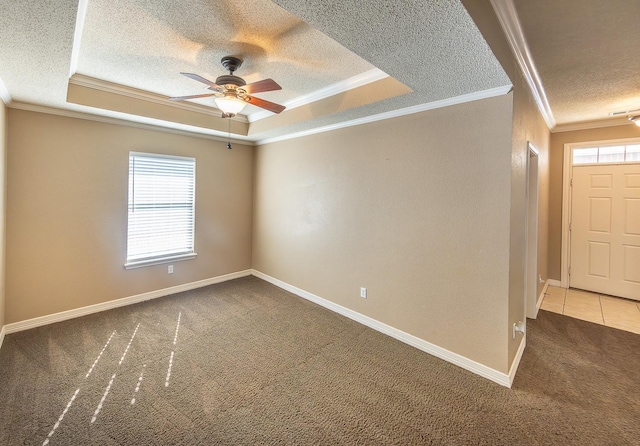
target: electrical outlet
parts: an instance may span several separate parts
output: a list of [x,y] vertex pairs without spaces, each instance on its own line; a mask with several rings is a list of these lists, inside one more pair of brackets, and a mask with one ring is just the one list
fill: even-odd
[[174,272],[174,268],[173,265],[169,265],[168,268],[168,274],[172,274]]
[[366,299],[367,297],[367,289],[363,287],[361,287],[360,290],[360,297]]

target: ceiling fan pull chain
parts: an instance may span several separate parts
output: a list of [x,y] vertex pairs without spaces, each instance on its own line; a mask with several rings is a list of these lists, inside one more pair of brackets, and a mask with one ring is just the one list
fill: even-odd
[[231,150],[232,148],[230,141],[230,133],[231,117],[228,117],[228,141],[226,147],[227,149]]

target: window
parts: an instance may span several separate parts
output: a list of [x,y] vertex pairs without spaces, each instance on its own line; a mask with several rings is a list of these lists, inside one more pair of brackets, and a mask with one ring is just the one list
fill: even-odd
[[578,148],[573,149],[573,165],[582,164],[618,163],[633,162],[640,162],[640,145],[636,144],[630,145],[614,145],[598,147]]
[[195,158],[190,158],[160,155],[145,153],[129,152],[128,213],[127,256],[125,267],[131,268],[195,257],[194,246],[195,196]]

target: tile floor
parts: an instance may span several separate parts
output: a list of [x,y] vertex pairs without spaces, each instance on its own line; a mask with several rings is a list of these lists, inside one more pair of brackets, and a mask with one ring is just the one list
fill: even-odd
[[636,301],[603,295],[576,289],[568,289],[549,286],[544,297],[541,309],[600,324],[607,326],[640,334],[640,302]]

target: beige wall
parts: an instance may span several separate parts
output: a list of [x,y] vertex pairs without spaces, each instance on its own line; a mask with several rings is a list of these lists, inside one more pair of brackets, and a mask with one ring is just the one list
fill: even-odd
[[[261,272],[502,372],[507,372],[507,325],[509,274],[509,232],[512,96],[508,95],[262,146],[256,149],[254,202],[253,267]],[[360,287],[368,287],[368,299],[359,298]]]
[[[244,270],[251,267],[251,233],[253,148],[236,144],[231,151],[224,149],[225,142],[143,129],[11,109],[8,114],[7,239],[6,323],[10,323]],[[128,154],[130,150],[196,157],[196,259],[174,263],[176,273],[167,275],[167,264],[129,270],[123,268],[126,252]]]
[[[509,324],[508,328],[509,348],[509,364],[513,363],[522,338],[518,336],[514,341],[511,331],[513,322],[525,320],[525,290],[526,240],[526,221],[528,209],[528,200],[526,192],[527,182],[528,141],[532,143],[540,153],[538,157],[538,228],[537,269],[539,275],[546,280],[548,276],[547,252],[548,248],[548,230],[549,164],[549,131],[519,70],[514,70],[514,76],[512,80],[514,87],[514,104],[512,142],[511,227],[510,282],[509,303]],[[539,296],[544,285],[538,283],[536,296]]]
[[7,109],[4,103],[0,99],[0,331],[5,323],[5,255],[6,237],[5,233],[6,219],[6,155],[7,133]]
[[[512,83],[514,90],[514,102],[512,144],[511,229],[510,235],[511,249],[509,306],[509,365],[514,361],[521,339],[512,340],[511,325],[514,321],[525,320],[525,306],[524,273],[526,258],[526,223],[527,213],[526,178],[527,173],[526,162],[528,154],[527,142],[530,141],[540,152],[538,159],[538,248],[537,256],[538,272],[545,280],[549,278],[548,255],[549,240],[548,229],[549,215],[548,211],[549,193],[549,130],[534,101],[528,86],[515,59],[489,0],[462,0],[463,4],[473,19]],[[542,290],[543,284],[538,284],[538,295]]]
[[629,124],[625,125],[585,130],[553,133],[551,137],[550,150],[550,170],[549,181],[550,185],[549,200],[549,252],[548,256],[549,270],[549,278],[561,281],[561,257],[562,235],[562,210],[564,145],[568,143],[588,142],[640,137],[640,127]]

